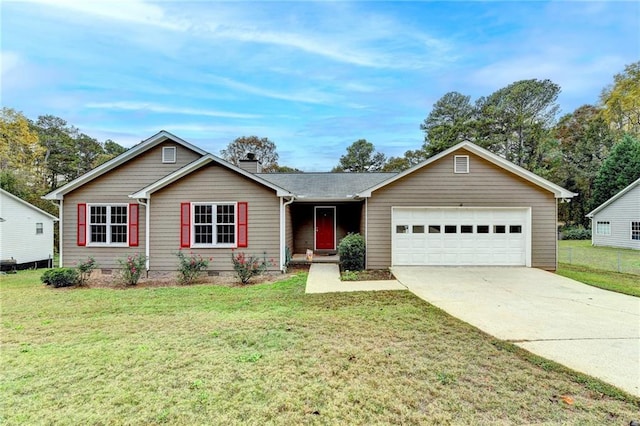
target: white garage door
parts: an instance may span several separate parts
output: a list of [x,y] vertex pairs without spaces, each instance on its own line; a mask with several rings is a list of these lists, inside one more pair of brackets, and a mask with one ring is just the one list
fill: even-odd
[[530,208],[464,208],[394,207],[392,211],[392,249],[393,265],[471,265],[530,266]]

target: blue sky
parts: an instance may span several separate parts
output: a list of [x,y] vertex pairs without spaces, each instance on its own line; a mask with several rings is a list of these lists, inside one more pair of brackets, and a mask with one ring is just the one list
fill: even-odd
[[447,92],[457,91],[476,99],[520,79],[550,79],[562,87],[559,103],[564,114],[582,105],[597,103],[600,92],[624,66],[640,59],[640,2],[214,2],[39,0],[33,2],[4,0],[0,3],[1,23],[1,103],[34,118],[47,113],[61,117],[100,141],[110,138],[127,147],[164,129],[216,154],[238,136],[258,135],[276,142],[281,164],[309,171],[330,171],[351,143],[364,137],[388,156],[399,156],[406,150],[420,147],[424,139],[419,127],[435,102]]

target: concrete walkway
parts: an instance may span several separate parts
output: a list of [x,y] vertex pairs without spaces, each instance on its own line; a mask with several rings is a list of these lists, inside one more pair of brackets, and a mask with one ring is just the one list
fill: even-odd
[[338,264],[316,263],[311,264],[307,279],[305,293],[312,293],[348,292],[359,291],[399,290],[406,290],[408,289],[396,280],[364,281],[340,281],[340,274]]
[[417,296],[458,318],[500,339],[509,341],[531,352],[612,384],[636,396],[640,396],[640,298],[620,294],[592,287],[552,273],[533,268],[459,267],[394,267],[393,272],[396,278]]

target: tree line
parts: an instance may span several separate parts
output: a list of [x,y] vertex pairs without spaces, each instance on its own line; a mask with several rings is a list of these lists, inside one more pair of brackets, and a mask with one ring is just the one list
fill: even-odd
[[[422,145],[397,157],[389,157],[375,150],[374,144],[362,138],[351,144],[332,172],[396,172],[404,170],[463,141],[470,141],[495,153],[514,163],[578,194],[570,203],[561,203],[559,210],[560,220],[569,225],[590,225],[585,214],[640,177],[640,61],[625,67],[624,71],[614,76],[612,84],[603,88],[598,105],[584,105],[560,118],[557,100],[562,88],[551,81],[534,79],[517,81],[488,95],[472,101],[471,97],[454,91],[443,95],[420,125],[424,138]],[[125,151],[124,147],[111,140],[101,142],[81,132],[61,118],[50,115],[39,116],[34,122],[11,108],[2,108],[0,119],[0,187],[54,214],[55,207],[39,198],[44,194],[70,181]],[[267,138],[255,136],[241,136],[220,151],[221,157],[236,165],[250,152],[261,160],[264,172],[302,172],[297,169],[280,165],[276,144]]]

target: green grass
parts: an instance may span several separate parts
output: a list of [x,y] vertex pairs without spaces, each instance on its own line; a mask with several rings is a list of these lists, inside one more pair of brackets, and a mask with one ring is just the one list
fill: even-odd
[[640,278],[636,275],[613,272],[594,269],[582,266],[564,264],[560,264],[556,272],[560,275],[582,282],[589,285],[616,292],[633,296],[640,297]]
[[558,262],[564,264],[570,264],[576,266],[584,266],[594,269],[640,275],[640,251],[636,250],[607,247],[593,247],[590,240],[560,240],[558,246]]
[[[640,401],[610,386],[571,371],[492,338],[446,314],[405,291],[304,295],[305,274],[281,282],[243,287],[230,287],[206,285],[118,290],[108,289],[53,289],[42,286],[37,279],[42,271],[26,271],[1,278],[0,423],[4,425],[36,424],[388,424],[626,424],[639,417]],[[576,401],[571,406],[559,401],[561,395],[569,395]]]

